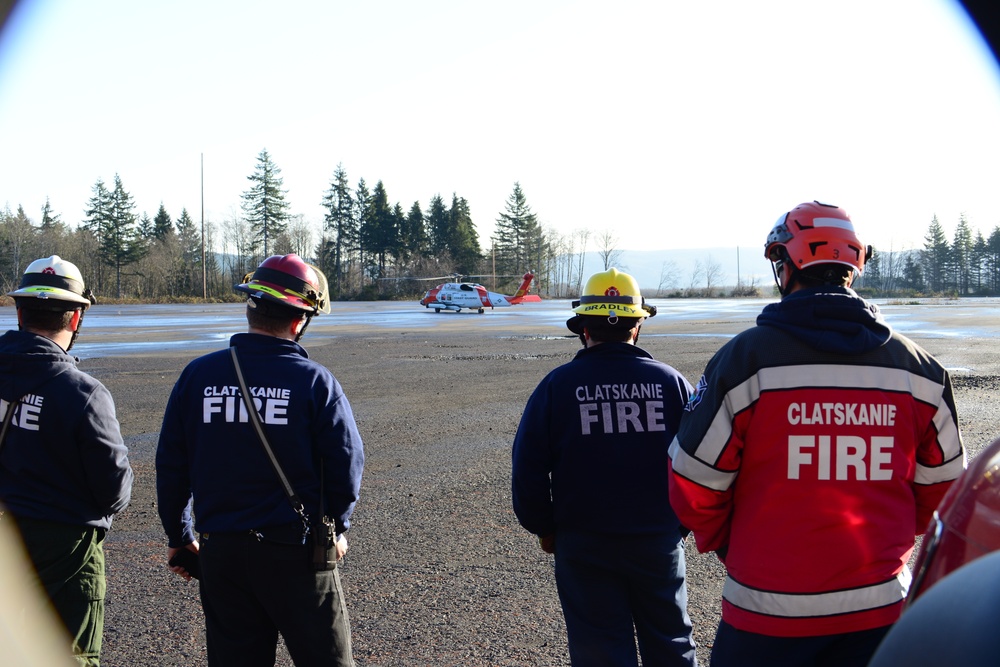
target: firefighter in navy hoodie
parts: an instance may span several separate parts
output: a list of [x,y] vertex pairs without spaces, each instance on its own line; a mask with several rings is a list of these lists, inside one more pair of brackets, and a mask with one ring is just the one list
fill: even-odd
[[[295,512],[246,412],[229,349],[196,358],[182,372],[169,398],[159,439],[156,461],[159,514],[168,538],[168,556],[172,562],[181,549],[199,553],[201,602],[205,613],[208,660],[212,667],[273,665],[279,632],[296,666],[353,666],[348,615],[337,568],[315,571],[304,535],[304,520]],[[231,337],[271,447],[308,517],[330,516],[336,524],[337,561],[347,549],[345,534],[359,494],[364,460],[363,446],[348,399],[330,370],[312,360],[297,342],[314,314],[330,312],[324,274],[294,254],[269,256],[236,291],[248,294],[246,313],[249,331]],[[171,569],[189,580],[192,573],[181,564]]]
[[572,360],[547,374],[527,403],[512,447],[512,508],[522,526],[539,537],[542,550],[555,554],[555,578],[567,628],[570,657],[574,667],[637,667],[636,638],[644,666],[696,666],[695,647],[687,606],[683,537],[668,498],[668,450],[692,387],[675,369],[656,360],[636,345],[642,322],[655,314],[655,308],[645,304],[635,279],[613,268],[592,276],[566,325],[585,345]]
[[716,552],[727,568],[720,622],[711,657],[712,667],[821,665],[864,666],[901,611],[911,578],[906,564],[914,547],[914,535],[922,533],[944,493],[966,465],[949,374],[930,354],[888,327],[875,305],[865,302],[850,287],[873,252],[859,241],[847,212],[837,207],[810,201],[779,217],[764,246],[783,299],[764,308],[754,327],[739,334],[715,354],[688,405],[672,450],[671,502],[683,525],[691,529],[700,552]]
[[3,520],[13,520],[20,531],[27,553],[47,594],[72,640],[72,652],[80,665],[98,665],[102,641],[106,584],[103,544],[114,515],[124,510],[130,499],[133,476],[110,392],[97,380],[77,368],[78,359],[67,354],[77,337],[85,310],[95,301],[77,266],[55,255],[29,263],[18,289],[7,294],[15,299],[19,330],[6,332],[0,339],[0,417],[13,410],[6,436],[0,444],[0,498]]

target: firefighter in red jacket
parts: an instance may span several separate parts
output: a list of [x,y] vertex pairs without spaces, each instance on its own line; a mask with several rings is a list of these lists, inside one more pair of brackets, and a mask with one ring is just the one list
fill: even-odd
[[898,619],[911,579],[906,565],[914,546],[914,536],[922,532],[949,485],[966,466],[949,374],[931,355],[884,323],[877,307],[860,298],[850,287],[873,252],[859,241],[849,217],[842,208],[809,201],[782,215],[769,234],[765,248],[783,299],[764,308],[754,327],[736,336],[712,358],[690,401],[671,449],[670,501],[682,524],[693,531],[699,552],[716,552],[727,568],[720,623],[710,660],[713,666],[865,665],[886,631]]

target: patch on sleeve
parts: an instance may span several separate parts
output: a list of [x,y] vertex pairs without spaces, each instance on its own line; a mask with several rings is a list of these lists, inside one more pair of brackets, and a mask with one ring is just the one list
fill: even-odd
[[693,392],[689,397],[684,409],[685,411],[690,412],[694,410],[702,400],[705,392],[707,389],[707,381],[705,375],[702,375],[697,384]]

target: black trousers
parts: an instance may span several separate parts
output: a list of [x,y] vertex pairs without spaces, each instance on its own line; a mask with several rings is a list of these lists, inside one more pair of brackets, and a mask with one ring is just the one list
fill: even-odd
[[309,547],[299,544],[285,544],[260,539],[252,533],[213,533],[201,535],[200,549],[202,573],[200,592],[206,619],[208,662],[211,667],[274,667],[278,634],[282,636],[296,667],[324,666],[353,667],[349,621],[338,569],[315,572],[310,563]]

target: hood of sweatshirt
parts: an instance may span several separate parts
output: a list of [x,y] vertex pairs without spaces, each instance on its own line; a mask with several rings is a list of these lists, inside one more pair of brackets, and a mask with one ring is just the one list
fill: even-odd
[[884,320],[877,306],[866,301],[849,288],[828,286],[799,290],[785,297],[779,302],[767,305],[756,320],[758,325],[776,327],[791,334],[816,350],[838,353],[858,353],[868,351],[884,345],[891,338],[892,330]]
[[23,331],[11,330],[0,336],[0,399],[10,402],[18,400],[27,394],[34,393],[35,389],[53,377],[76,367],[77,359],[66,352],[56,343],[43,336]]

